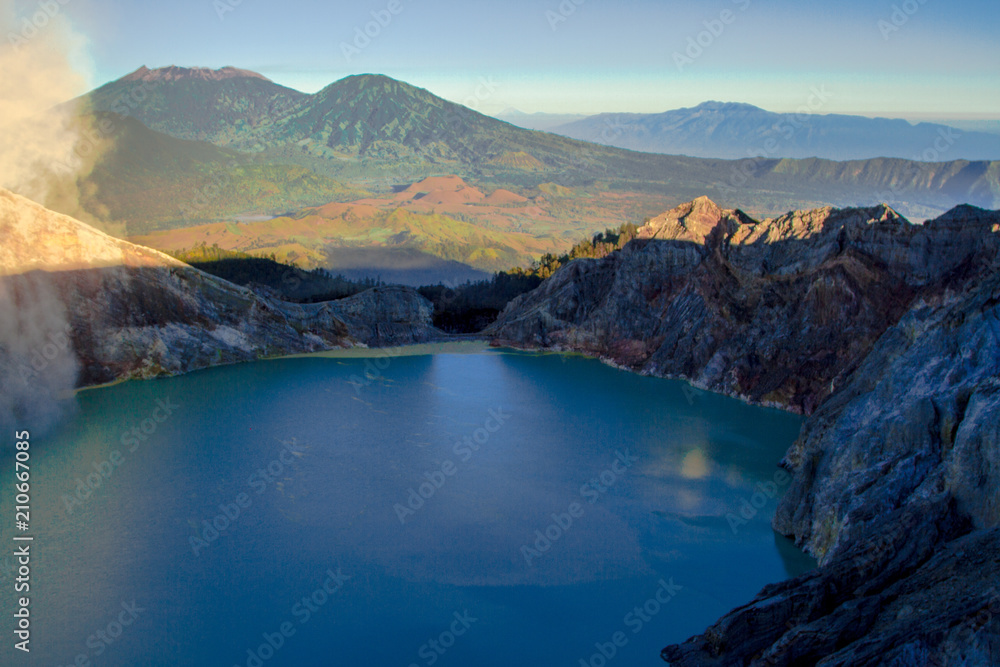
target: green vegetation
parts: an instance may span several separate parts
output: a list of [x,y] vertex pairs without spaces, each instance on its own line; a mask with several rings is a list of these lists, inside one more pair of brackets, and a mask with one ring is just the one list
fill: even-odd
[[[608,229],[604,232],[595,234],[592,239],[583,241],[576,244],[567,252],[557,256],[550,254],[543,255],[527,272],[542,279],[547,278],[564,265],[576,259],[583,258],[602,258],[613,252],[622,248],[637,235],[638,228],[635,224],[627,223],[616,230]],[[524,271],[518,268],[513,271]]]
[[[278,214],[341,199],[353,199],[367,195],[364,190],[351,188],[302,166],[260,161],[257,157],[204,143],[177,139],[152,131],[134,119],[109,113],[101,113],[83,118],[94,126],[109,128],[103,151],[92,172],[80,180],[78,187],[83,196],[81,203],[84,212],[106,223],[126,223],[128,235],[142,234],[157,229],[170,229],[237,216],[245,213]],[[64,213],[79,216],[82,212],[63,208]]]
[[481,331],[491,324],[511,300],[534,289],[561,267],[576,259],[585,258],[602,258],[623,247],[637,235],[638,227],[629,222],[616,230],[609,229],[575,245],[566,253],[559,255],[545,254],[528,269],[518,267],[497,273],[489,280],[466,283],[453,288],[441,284],[419,288],[419,292],[435,304],[434,325],[449,333],[473,333]]
[[[528,268],[517,267],[496,273],[490,279],[453,286],[439,284],[420,287],[417,291],[434,304],[433,325],[446,332],[457,334],[477,333],[488,327],[511,300],[533,290],[563,265],[580,258],[602,258],[621,248],[637,236],[638,226],[628,223],[615,230],[609,229],[575,245],[566,253],[559,255],[546,254]],[[199,244],[191,249],[171,253],[174,257],[206,272],[239,285],[267,287],[284,300],[310,303],[344,298],[381,284],[378,280],[351,280],[341,276],[335,276],[323,269],[305,270],[278,261],[274,255],[261,257],[238,251],[226,250],[214,245]]]

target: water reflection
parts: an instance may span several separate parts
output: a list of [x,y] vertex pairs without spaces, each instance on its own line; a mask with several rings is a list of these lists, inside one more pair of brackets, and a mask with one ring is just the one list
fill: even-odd
[[[789,542],[774,537],[768,523],[776,498],[735,529],[729,518],[774,472],[776,463],[799,430],[799,418],[707,394],[685,395],[682,384],[623,373],[584,358],[494,352],[486,354],[391,357],[375,366],[366,358],[304,358],[220,368],[162,381],[132,383],[79,394],[79,411],[38,459],[38,515],[46,548],[38,563],[39,657],[61,665],[73,660],[98,622],[127,600],[149,601],[147,613],[104,660],[104,664],[235,664],[246,660],[245,649],[286,618],[296,598],[317,588],[317,577],[338,565],[354,578],[285,650],[276,664],[321,664],[331,650],[345,666],[413,662],[416,649],[457,609],[475,608],[483,619],[449,658],[452,664],[506,665],[520,662],[526,649],[542,661],[570,661],[617,625],[633,603],[647,600],[661,578],[673,578],[685,588],[622,654],[623,663],[657,656],[660,645],[685,638],[763,585],[812,566]],[[179,405],[81,506],[67,513],[59,498],[122,445],[122,436],[165,398]]]

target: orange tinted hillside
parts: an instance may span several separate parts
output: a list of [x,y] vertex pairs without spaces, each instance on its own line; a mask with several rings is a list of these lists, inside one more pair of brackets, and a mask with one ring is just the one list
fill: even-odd
[[499,206],[524,203],[529,201],[527,198],[505,189],[497,189],[486,198],[485,202],[489,204]]
[[357,202],[349,203],[339,203],[335,202],[313,209],[307,209],[311,212],[323,218],[338,218],[349,214],[359,218],[369,218],[377,214],[379,210],[375,205]]
[[488,196],[456,175],[429,177],[412,184],[398,193],[364,198],[351,202],[333,202],[278,218],[238,223],[225,221],[172,230],[155,232],[129,239],[137,243],[165,251],[183,251],[202,244],[259,255],[274,255],[281,261],[291,261],[307,269],[326,265],[328,249],[365,248],[408,248],[489,271],[525,265],[544,254],[563,252],[583,236],[661,213],[678,203],[669,197],[629,192],[577,192],[556,184],[545,184],[522,195],[506,189],[495,189]]
[[463,179],[457,176],[441,176],[439,177],[430,177],[413,184],[395,196],[394,200],[401,203],[406,202],[418,202],[422,204],[443,205],[458,205],[483,201],[486,197],[479,189],[468,185]]

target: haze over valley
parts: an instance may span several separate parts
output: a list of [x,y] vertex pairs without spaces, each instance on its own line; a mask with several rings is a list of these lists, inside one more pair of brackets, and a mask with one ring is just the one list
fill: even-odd
[[[823,140],[851,152],[840,137],[846,132],[884,135],[879,121],[841,120],[810,116],[810,125],[833,127],[799,132],[801,118],[773,116],[746,106],[703,105],[686,120],[675,120],[678,150],[734,158],[751,146],[767,147],[750,158],[725,160],[653,154],[662,143],[637,128],[643,116],[615,127],[616,142],[645,152],[621,150],[511,126],[403,82],[379,75],[352,76],[333,83],[314,94],[299,93],[246,70],[166,67],[152,70],[145,67],[76,99],[69,107],[87,125],[111,128],[104,140],[114,139],[76,187],[87,195],[61,211],[101,223],[107,230],[169,252],[183,252],[201,244],[265,255],[306,268],[324,268],[357,276],[392,275],[404,283],[457,282],[515,266],[526,266],[546,253],[560,254],[593,232],[641,221],[703,194],[756,215],[776,215],[792,209],[884,201],[915,220],[933,217],[962,202],[994,208],[1000,189],[998,162],[957,159],[967,145],[988,152],[973,136],[933,127],[915,127],[913,136],[886,139],[918,146],[947,137],[947,150],[927,156],[948,160],[918,161],[889,157],[841,162],[825,159],[785,159]],[[601,143],[609,117],[595,117],[562,127],[595,128],[591,139]],[[366,266],[343,256],[351,248],[364,251]],[[391,263],[403,260],[413,272],[396,273]],[[710,128],[713,144],[704,145]]]

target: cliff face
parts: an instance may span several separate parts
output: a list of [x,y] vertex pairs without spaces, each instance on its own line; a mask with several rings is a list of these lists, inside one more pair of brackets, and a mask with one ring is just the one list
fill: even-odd
[[812,414],[783,463],[794,478],[776,513],[773,525],[819,558],[821,569],[763,590],[754,601],[727,614],[703,634],[664,650],[662,657],[673,665],[1000,665],[1000,461],[1000,277],[997,259],[1000,214],[962,206],[922,226],[912,225],[887,208],[799,212],[759,223],[700,199],[651,221],[632,245],[602,260],[572,262],[532,293],[511,304],[491,332],[497,339],[525,346],[561,346],[597,354],[641,372],[688,377],[700,386]]
[[809,414],[849,376],[883,333],[903,316],[918,293],[962,281],[961,271],[973,270],[997,257],[999,215],[964,206],[924,226],[912,225],[887,207],[841,210],[826,208],[758,222],[737,211],[725,211],[703,198],[654,219],[640,230],[640,239],[601,260],[577,260],[564,267],[533,292],[512,302],[487,333],[501,343],[525,346],[569,348],[597,355],[641,373],[690,379],[697,386]]
[[784,462],[793,472],[793,483],[779,505],[774,521],[775,530],[790,535],[820,558],[820,570],[764,589],[754,601],[727,614],[703,634],[663,650],[663,658],[676,667],[702,665],[931,665],[992,666],[1000,664],[1000,401],[1000,275],[994,270],[966,290],[920,301],[884,335],[848,382],[812,415]]
[[920,299],[895,326],[885,333],[848,382],[811,417],[794,447],[786,455],[785,464],[798,472],[773,521],[779,532],[796,535],[812,552],[830,561],[856,533],[870,533],[869,525],[880,512],[892,510],[945,489],[957,501],[959,509],[979,528],[1000,526],[1000,370],[1000,277],[995,268],[960,293],[946,292],[932,299]]
[[0,369],[4,377],[3,414],[29,409],[30,402],[76,387],[125,378],[180,373],[217,364],[352,345],[391,345],[425,341],[435,333],[431,324],[432,304],[411,289],[380,287],[341,301],[306,305],[283,303],[211,276],[153,250],[115,239],[71,218],[50,211],[21,197],[0,189]]

